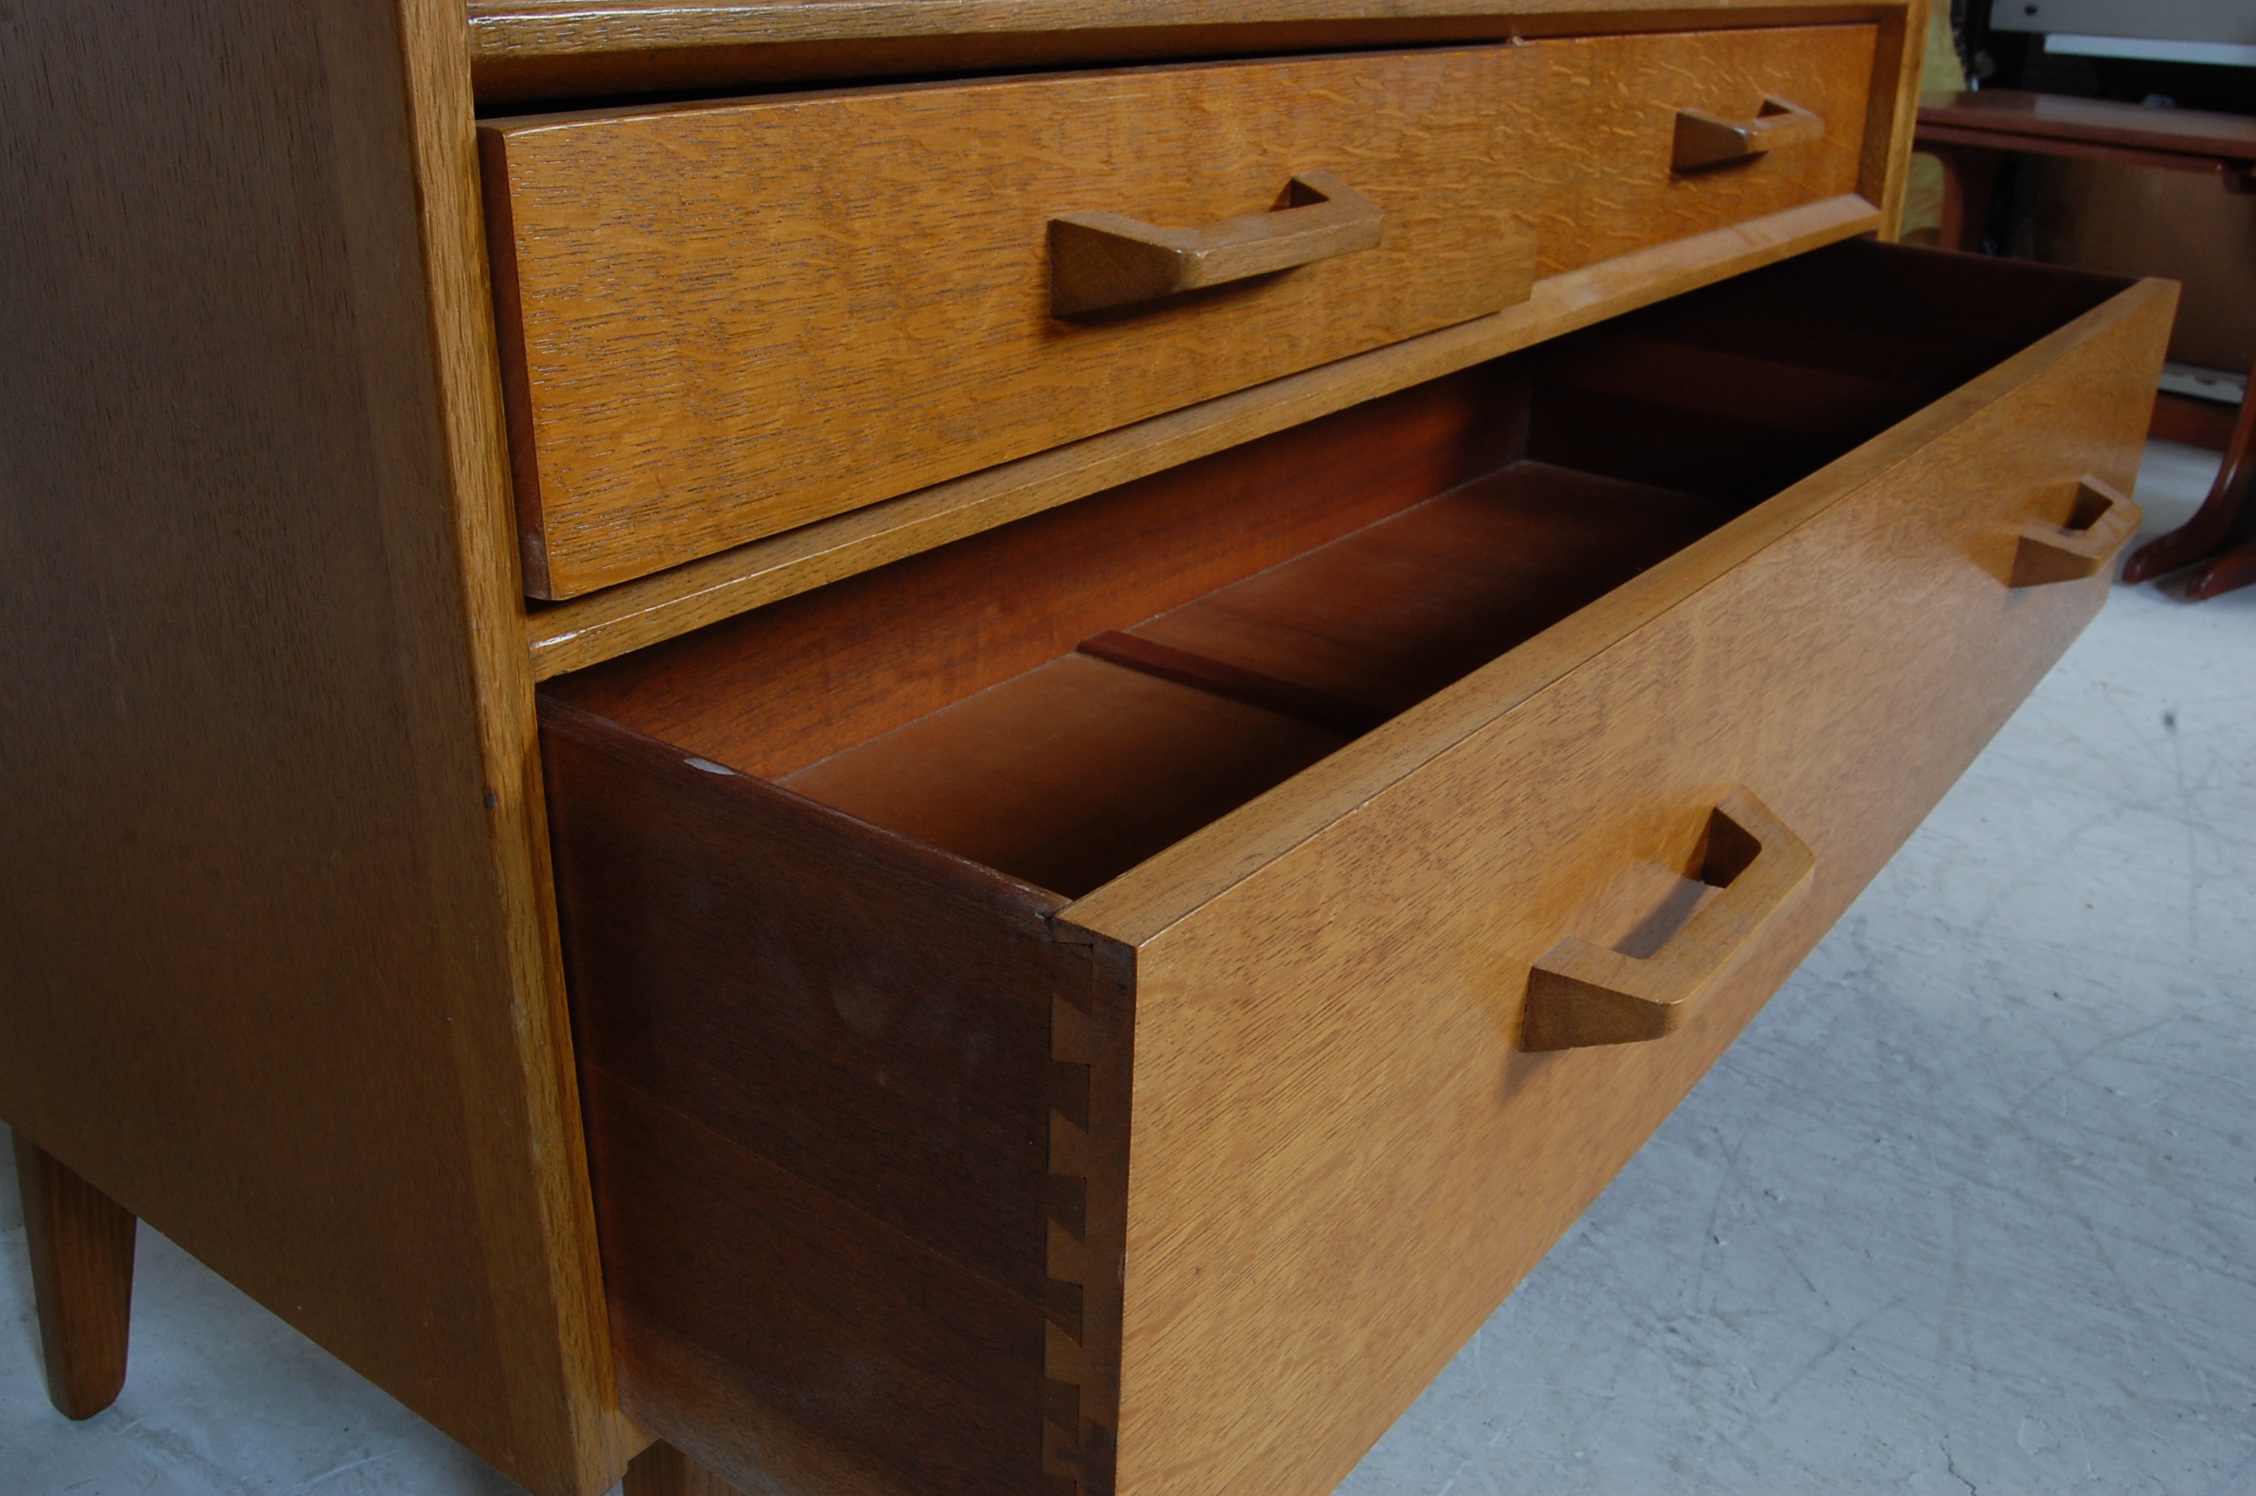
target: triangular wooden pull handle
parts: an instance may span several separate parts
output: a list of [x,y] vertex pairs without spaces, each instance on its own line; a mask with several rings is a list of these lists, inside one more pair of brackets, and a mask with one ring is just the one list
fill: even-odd
[[1679,172],[1694,171],[1754,158],[1779,148],[1818,143],[1825,135],[1824,121],[1817,113],[1773,95],[1765,98],[1754,118],[1730,119],[1693,108],[1678,110],[1671,169]]
[[2010,585],[2019,588],[2083,579],[2099,573],[2137,532],[2144,518],[2139,505],[2104,481],[2087,475],[2080,482],[2068,524],[2031,523],[2021,533]]
[[1311,171],[1292,176],[1279,208],[1198,227],[1177,228],[1152,225],[1114,212],[1080,212],[1050,220],[1051,312],[1061,320],[1139,304],[1376,247],[1382,240],[1383,210],[1328,171]]
[[1724,795],[1711,814],[1701,879],[1722,890],[1650,957],[1641,960],[1572,936],[1557,942],[1531,969],[1522,1020],[1521,1049],[1539,1051],[1654,1040],[1675,1031],[1699,1002],[1746,956],[1764,930],[1805,895],[1814,873],[1813,851],[1749,791],[1741,786]]

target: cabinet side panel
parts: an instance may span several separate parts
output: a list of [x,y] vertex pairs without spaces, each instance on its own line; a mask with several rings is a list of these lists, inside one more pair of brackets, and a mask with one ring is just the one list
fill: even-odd
[[479,369],[431,338],[446,319],[485,315],[471,239],[434,245],[449,210],[476,212],[466,179],[433,171],[471,148],[462,21],[425,0],[13,7],[0,15],[0,541],[0,1116],[401,1400],[540,1493],[595,1493],[616,1478],[605,1367],[568,1072],[557,1069],[536,846],[524,810],[537,779],[524,732],[489,732],[481,714],[530,711],[529,683],[505,673],[507,565],[477,539],[499,490],[474,488],[478,430],[453,403]]
[[1091,975],[1084,950],[1054,943],[1045,919],[1061,902],[560,702],[543,702],[542,721],[558,885],[607,1291],[622,1343],[621,1396],[628,1414],[748,1487],[817,1493],[887,1487],[973,1496],[1040,1489],[1046,1325],[1080,1326],[1079,1293],[1050,1275],[1051,1110],[1085,1111],[1087,1082],[1052,1064],[1052,1011],[1061,999],[1086,1004]]

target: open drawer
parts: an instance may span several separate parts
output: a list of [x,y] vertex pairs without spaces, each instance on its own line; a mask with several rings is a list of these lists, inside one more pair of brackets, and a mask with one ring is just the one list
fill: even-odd
[[1321,1493],[1334,1485],[1621,1166],[1924,815],[2103,600],[2174,300],[2170,287],[1858,242],[1817,253],[874,572],[555,683],[541,710],[556,872],[622,1405],[631,1417],[754,1491]]

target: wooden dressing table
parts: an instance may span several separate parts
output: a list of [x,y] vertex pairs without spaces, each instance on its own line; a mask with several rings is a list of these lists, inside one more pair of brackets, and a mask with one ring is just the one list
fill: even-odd
[[713,3],[248,0],[124,12],[19,5],[0,15],[5,315],[0,726],[0,1112],[18,1133],[54,1395],[76,1417],[115,1396],[138,1216],[540,1496],[659,1491],[1139,1493],[1328,1491],[1587,1204],[1907,835],[2104,599],[2175,293],[2167,286],[1893,248],[1925,5],[1590,0]]

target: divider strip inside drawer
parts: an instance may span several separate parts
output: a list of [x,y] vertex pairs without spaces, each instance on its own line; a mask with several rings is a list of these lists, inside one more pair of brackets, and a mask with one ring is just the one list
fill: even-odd
[[1127,633],[1110,629],[1084,640],[1077,646],[1080,654],[1352,736],[1368,732],[1386,719],[1387,713],[1366,704]]

